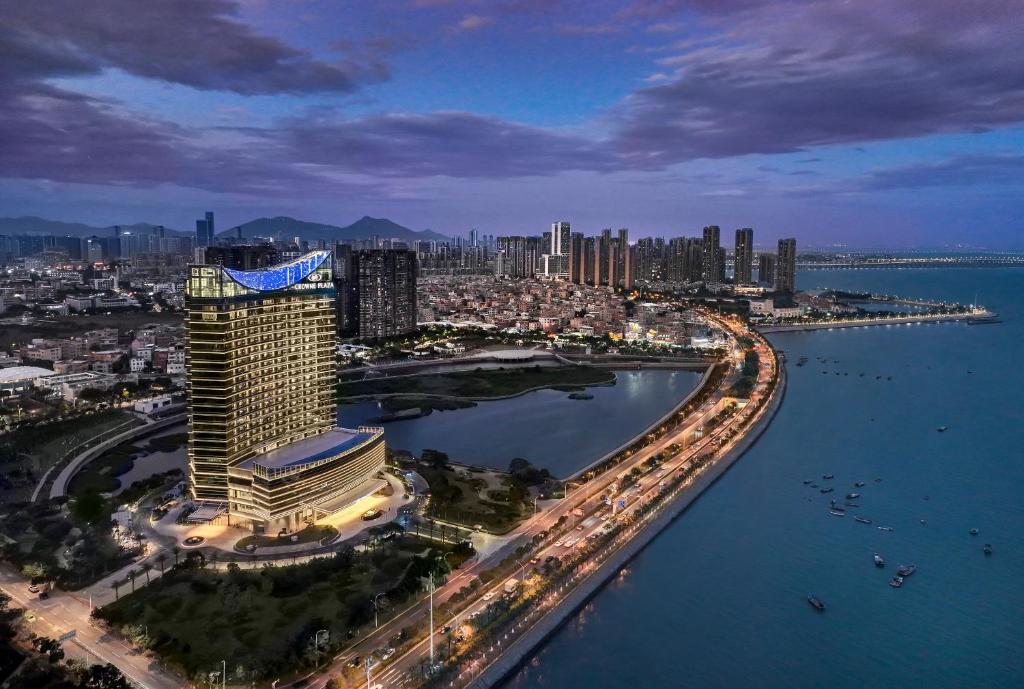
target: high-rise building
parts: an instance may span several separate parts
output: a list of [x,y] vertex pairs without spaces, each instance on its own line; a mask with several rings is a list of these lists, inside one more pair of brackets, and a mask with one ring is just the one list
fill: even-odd
[[796,255],[796,240],[793,238],[779,239],[776,266],[775,291],[789,293],[795,293]]
[[215,233],[214,222],[214,216],[213,212],[206,212],[204,219],[196,219],[196,234],[195,245],[198,247],[206,247],[212,245]]
[[353,254],[353,270],[358,286],[358,300],[359,338],[385,337],[404,334],[415,331],[417,311],[416,289],[417,267],[415,251],[389,249],[359,251]]
[[761,253],[759,257],[758,282],[769,286],[774,284],[775,276],[775,255],[768,253]]
[[559,221],[552,224],[551,229],[551,243],[549,247],[545,247],[546,253],[557,255],[570,255],[571,234],[570,223],[567,221]]
[[584,252],[585,240],[583,233],[573,232],[570,237],[569,260],[569,278],[572,283],[579,284],[584,283],[584,277],[586,270],[586,256]]
[[717,282],[724,283],[726,275],[727,253],[725,247],[719,246],[716,264],[717,274]]
[[753,257],[753,228],[742,228],[736,230],[734,262],[734,282],[740,286],[752,283]]
[[338,336],[343,338],[354,337],[359,334],[359,308],[358,281],[355,272],[355,262],[353,258],[354,253],[351,245],[339,243],[334,248],[334,279],[336,294],[336,315]]
[[329,251],[317,251],[283,264],[252,271],[237,270],[218,265],[190,265],[186,285],[186,387],[187,391],[189,484],[193,498],[203,504],[203,518],[214,519],[226,512],[229,523],[249,522],[255,530],[299,529],[303,523],[340,509],[379,486],[371,479],[383,468],[385,452],[382,429],[363,427],[353,430],[336,427],[336,343],[332,257]]
[[719,226],[708,226],[703,229],[703,236],[702,251],[703,255],[701,279],[708,283],[712,283],[719,282],[720,269],[719,264],[720,232]]

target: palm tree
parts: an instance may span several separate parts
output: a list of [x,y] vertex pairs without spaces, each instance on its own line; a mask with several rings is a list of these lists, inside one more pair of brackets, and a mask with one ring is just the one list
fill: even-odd
[[146,580],[147,586],[150,582],[150,573],[153,567],[151,563],[147,562],[143,564],[142,569],[146,576]]
[[135,579],[138,573],[134,569],[128,571],[127,576],[131,583],[133,594],[135,591]]
[[119,600],[119,587],[121,582],[115,579],[110,586],[115,590],[115,600]]
[[174,557],[175,565],[176,566],[178,565],[178,561],[181,550],[179,546],[176,545],[171,548]]
[[165,565],[167,558],[166,552],[161,552],[156,558],[160,568],[161,574],[163,574],[165,569]]
[[219,559],[219,551],[215,550],[211,554],[209,560],[213,568],[216,569],[216,566]]

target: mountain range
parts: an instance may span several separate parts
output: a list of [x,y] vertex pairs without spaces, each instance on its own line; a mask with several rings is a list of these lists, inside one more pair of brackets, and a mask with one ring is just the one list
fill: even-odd
[[288,239],[295,236],[308,240],[340,241],[366,239],[377,236],[383,239],[396,239],[406,242],[430,240],[447,240],[451,238],[430,230],[415,231],[384,218],[363,217],[351,224],[343,227],[328,224],[308,222],[284,216],[269,218],[259,218],[219,233],[218,236],[240,236],[245,238],[270,236],[280,239]]
[[[447,236],[429,230],[415,231],[387,219],[366,216],[345,227],[299,220],[291,217],[280,216],[271,218],[259,218],[218,233],[222,237],[274,237],[280,239],[287,239],[298,236],[311,241],[321,240],[336,241],[367,239],[377,236],[383,239],[396,239],[407,242],[427,240],[450,240]],[[34,216],[25,216],[14,218],[0,218],[0,235],[51,235],[84,237],[95,236],[112,236],[113,226],[101,227],[51,220]],[[143,234],[151,233],[156,225],[145,223],[136,223],[129,225],[120,225],[122,231]],[[194,231],[166,228],[168,235],[192,235]]]

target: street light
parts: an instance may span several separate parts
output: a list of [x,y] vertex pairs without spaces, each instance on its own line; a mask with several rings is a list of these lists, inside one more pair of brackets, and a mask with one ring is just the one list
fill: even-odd
[[314,641],[315,649],[317,657],[317,661],[316,666],[319,667],[320,653],[320,644],[319,639],[321,634],[326,634],[330,633],[326,629],[322,629],[317,631],[314,637]]
[[377,600],[382,596],[386,595],[384,591],[380,593],[376,594],[372,600],[374,608],[375,614],[375,629],[379,628],[378,613],[378,605]]

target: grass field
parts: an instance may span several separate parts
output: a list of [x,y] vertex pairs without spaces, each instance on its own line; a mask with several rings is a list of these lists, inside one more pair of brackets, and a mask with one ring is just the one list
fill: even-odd
[[496,472],[490,473],[488,481],[479,475],[471,473],[467,477],[449,467],[438,468],[421,465],[415,469],[429,484],[432,498],[430,502],[428,515],[471,528],[479,524],[491,533],[504,533],[515,527],[526,515],[523,510],[522,493],[514,494],[495,475],[505,476]]
[[581,366],[543,367],[525,367],[490,369],[376,379],[339,383],[339,395],[344,397],[364,395],[383,395],[401,393],[436,395],[464,398],[482,398],[512,395],[534,388],[543,387],[577,388],[582,386],[613,383],[616,375],[610,370]]
[[[254,544],[258,547],[279,546],[299,544],[332,539],[339,533],[334,527],[321,525],[313,525],[305,528],[293,534],[278,536],[274,534],[252,535],[241,538],[234,546],[236,550],[246,550],[250,544]],[[291,540],[293,535],[297,537],[296,541]]]

